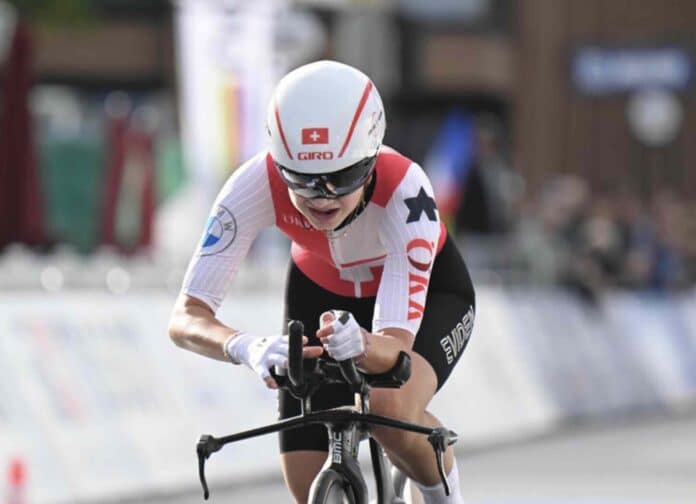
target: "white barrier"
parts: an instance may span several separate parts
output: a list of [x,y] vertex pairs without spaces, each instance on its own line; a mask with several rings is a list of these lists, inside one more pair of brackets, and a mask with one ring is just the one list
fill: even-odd
[[[224,434],[272,422],[276,416],[276,399],[251,372],[177,349],[169,340],[165,330],[174,296],[157,291],[114,295],[90,290],[58,294],[2,293],[0,299],[0,465],[17,455],[25,459],[29,467],[31,503],[73,502],[197,485],[195,442],[200,433]],[[680,407],[696,398],[696,295],[669,298],[614,294],[597,309],[588,308],[561,292],[505,291],[492,288],[478,288],[475,330],[468,348],[443,390],[433,400],[432,411],[460,435],[465,445],[519,437],[545,430],[564,419],[602,415],[635,409]],[[248,478],[253,475],[279,475],[275,436],[266,436],[234,445],[216,455],[209,467],[211,483]],[[221,319],[261,334],[277,334],[282,322],[281,292],[238,296],[221,311]]]

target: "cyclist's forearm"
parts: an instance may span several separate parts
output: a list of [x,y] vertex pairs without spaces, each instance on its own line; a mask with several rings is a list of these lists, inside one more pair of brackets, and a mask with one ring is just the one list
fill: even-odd
[[409,352],[411,347],[407,342],[406,338],[383,332],[378,333],[369,333],[367,336],[369,341],[366,356],[359,364],[359,368],[368,373],[375,374],[388,371],[393,368],[400,352],[403,351]]
[[211,313],[200,307],[187,307],[176,310],[171,319],[169,327],[169,335],[173,342],[180,347],[217,360],[228,361],[223,351],[223,346],[230,336],[239,331],[226,326],[216,319]]

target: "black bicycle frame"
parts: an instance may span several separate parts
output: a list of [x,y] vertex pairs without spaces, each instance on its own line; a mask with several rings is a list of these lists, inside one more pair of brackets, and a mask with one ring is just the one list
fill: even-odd
[[[433,428],[372,414],[366,412],[370,386],[397,387],[405,383],[410,374],[410,357],[402,351],[393,370],[379,375],[362,375],[356,369],[352,360],[339,362],[337,372],[337,364],[324,362],[314,374],[303,378],[301,351],[301,341],[303,330],[301,323],[290,322],[290,352],[288,376],[273,375],[279,385],[287,389],[302,402],[302,411],[301,415],[261,427],[218,438],[211,435],[202,435],[197,444],[199,476],[206,501],[210,494],[205,475],[205,463],[208,458],[227,444],[255,437],[311,424],[324,424],[329,432],[329,456],[325,469],[330,468],[344,476],[356,493],[357,504],[364,504],[367,499],[367,487],[357,461],[358,448],[362,435],[368,432],[371,425],[379,425],[427,435],[435,453],[438,469],[448,496],[449,488],[444,471],[444,454],[446,447],[456,442],[457,434],[445,428]],[[311,396],[321,383],[339,381],[339,376],[352,387],[358,404],[354,407],[342,407],[314,412],[311,411]],[[384,483],[391,481],[381,449],[374,439],[370,438],[370,448],[377,486],[378,502],[386,502],[393,494],[393,489],[387,488]]]
[[321,471],[330,469],[342,475],[352,490],[355,504],[367,504],[367,486],[357,460],[361,433],[359,427],[356,423],[339,425],[327,424],[329,439],[329,448],[327,461]]

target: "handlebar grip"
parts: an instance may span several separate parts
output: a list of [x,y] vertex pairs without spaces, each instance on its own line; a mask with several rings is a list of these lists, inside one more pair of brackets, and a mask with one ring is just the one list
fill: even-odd
[[301,389],[304,385],[303,366],[303,348],[302,341],[304,330],[304,326],[302,322],[294,320],[289,322],[288,327],[289,341],[288,364],[288,377],[292,385],[297,389]]

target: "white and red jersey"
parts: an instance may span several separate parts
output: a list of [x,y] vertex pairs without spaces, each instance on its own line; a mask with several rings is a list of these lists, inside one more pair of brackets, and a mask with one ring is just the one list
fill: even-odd
[[382,147],[375,166],[376,180],[373,193],[365,208],[356,219],[337,231],[315,230],[290,201],[287,187],[280,177],[269,154],[263,151],[237,169],[224,186],[215,202],[204,236],[190,264],[184,280],[183,293],[205,301],[215,312],[219,308],[232,279],[260,230],[275,224],[292,240],[291,255],[298,268],[308,277],[323,288],[340,295],[351,297],[376,297],[372,331],[377,331],[389,327],[403,328],[416,335],[422,319],[430,273],[435,257],[445,242],[446,232],[434,202],[431,184],[420,166],[392,149]]

